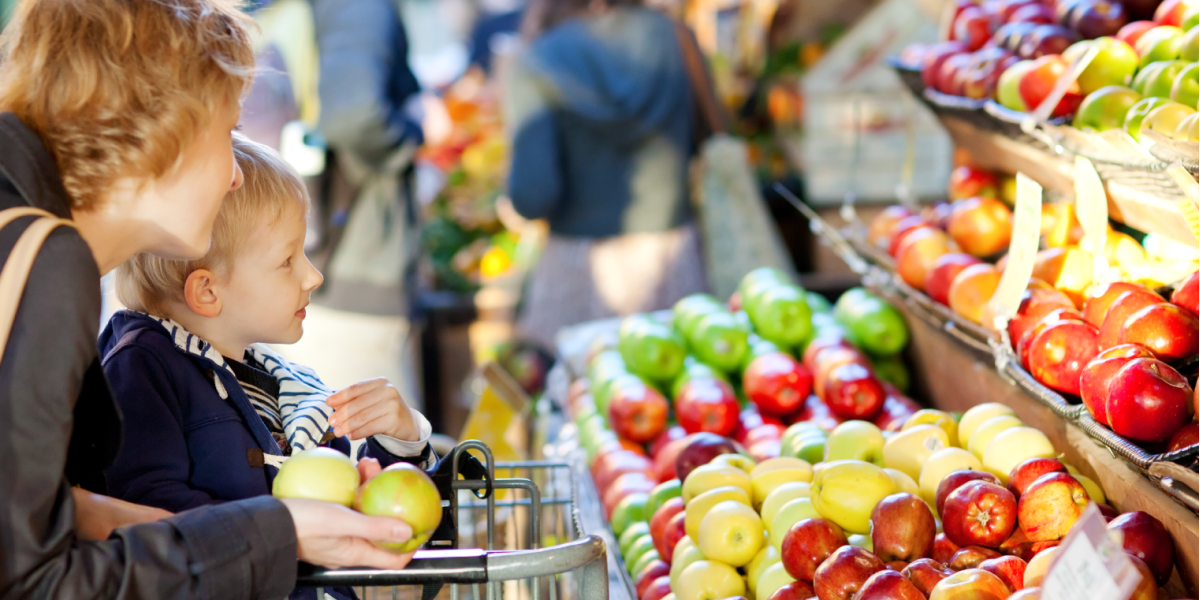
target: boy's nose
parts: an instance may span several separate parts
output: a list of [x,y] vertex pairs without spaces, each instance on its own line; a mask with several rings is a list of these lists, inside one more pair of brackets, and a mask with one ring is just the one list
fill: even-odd
[[310,291],[314,290],[320,286],[323,282],[323,276],[319,270],[305,257],[305,261],[308,265],[309,273],[305,279],[305,290]]

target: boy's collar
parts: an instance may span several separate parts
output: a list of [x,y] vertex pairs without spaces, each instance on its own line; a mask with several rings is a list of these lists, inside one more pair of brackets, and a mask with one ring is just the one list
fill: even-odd
[[209,342],[190,332],[184,327],[170,318],[165,318],[138,311],[131,311],[158,323],[167,333],[177,348],[188,354],[208,360],[220,367],[233,373],[231,369],[220,352],[215,349]]

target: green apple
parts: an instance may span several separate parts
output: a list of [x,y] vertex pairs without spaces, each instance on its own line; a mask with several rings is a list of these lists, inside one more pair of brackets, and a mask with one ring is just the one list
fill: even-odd
[[644,536],[649,536],[650,532],[649,524],[645,522],[636,522],[629,526],[618,538],[618,548],[623,556],[629,556],[629,550],[636,541]]
[[795,285],[776,285],[768,289],[752,301],[746,308],[757,333],[763,338],[773,342],[782,347],[792,348],[798,345],[808,336],[812,329],[811,312],[806,302],[804,290]]
[[1186,33],[1195,29],[1199,23],[1200,25],[1200,8],[1194,4],[1191,4],[1185,11],[1182,17],[1180,26]]
[[832,310],[832,303],[822,295],[816,292],[810,291],[806,291],[805,297],[806,301],[811,311],[814,315],[818,313],[830,313]]
[[899,354],[894,356],[873,358],[871,361],[877,376],[884,381],[892,384],[903,393],[907,393],[911,385],[911,377],[908,368]]
[[1076,113],[1072,125],[1078,129],[1099,131],[1104,131],[1121,127],[1128,110],[1141,99],[1140,95],[1131,89],[1117,85],[1111,85],[1091,92],[1085,98]]
[[1146,32],[1137,40],[1135,48],[1140,58],[1139,64],[1142,68],[1156,61],[1173,60],[1179,58],[1183,40],[1183,31],[1177,27],[1164,25],[1153,28]]
[[1185,69],[1189,63],[1181,60],[1169,61],[1156,71],[1153,77],[1146,82],[1143,96],[1170,98],[1172,87],[1177,75]]
[[619,332],[618,348],[630,372],[654,381],[669,382],[681,371],[686,353],[682,337],[670,327],[656,321],[648,315],[634,315],[624,319]]
[[1140,134],[1141,126],[1146,116],[1153,110],[1170,102],[1170,100],[1163,98],[1147,97],[1137,102],[1127,111],[1123,127],[1127,133],[1136,140],[1140,140]]
[[819,431],[814,432],[808,432],[794,438],[789,446],[783,449],[784,455],[801,459],[813,464],[820,462],[824,459],[825,447],[829,435]]
[[670,388],[671,398],[677,397],[685,384],[692,379],[698,379],[713,378],[728,382],[728,376],[709,365],[699,361],[695,357],[688,355],[684,360],[684,364],[683,368],[672,383]]
[[360,476],[355,463],[349,457],[334,449],[325,447],[317,447],[297,454],[284,462],[273,480],[272,495],[278,498],[293,498],[317,500],[339,504],[349,507],[353,504],[360,481]]
[[709,313],[696,322],[690,334],[687,338],[689,347],[698,359],[720,371],[727,373],[734,371],[740,366],[743,357],[748,350],[748,330],[741,325],[729,311],[721,311]]
[[443,514],[441,498],[435,485],[427,474],[416,466],[401,462],[389,466],[362,486],[354,500],[354,508],[364,514],[397,518],[411,526],[412,537],[405,543],[377,543],[381,548],[398,553],[412,552],[428,541],[440,523]]
[[1019,83],[1022,77],[1034,67],[1034,60],[1021,60],[1006,69],[1001,75],[998,81],[996,91],[997,101],[1003,106],[1012,110],[1023,112],[1028,112],[1028,108],[1024,102],[1019,92]]
[[1144,96],[1148,83],[1153,80],[1161,69],[1173,61],[1160,61],[1146,66],[1140,69],[1135,76],[1129,87],[1143,96]]
[[627,563],[628,572],[631,576],[635,576],[639,573],[652,562],[657,560],[661,560],[659,553],[654,548],[641,556],[636,563]]
[[820,516],[810,497],[802,497],[791,500],[780,507],[773,517],[768,532],[771,544],[780,552],[783,540],[788,530],[796,523],[804,519],[813,518]]
[[756,598],[761,599],[767,599],[774,595],[779,589],[795,581],[796,581],[786,570],[782,562],[776,562],[765,568],[759,576],[755,586],[756,590]]
[[678,580],[678,586],[672,586],[677,600],[711,600],[741,596],[745,593],[745,583],[742,577],[734,567],[718,561],[702,560],[689,565],[681,571]]
[[594,357],[588,366],[587,376],[593,386],[597,385],[620,374],[628,373],[628,370],[619,351],[615,349],[609,349],[601,352]]
[[882,468],[867,462],[852,460],[830,462],[817,472],[811,486],[811,502],[821,516],[837,524],[849,533],[870,534],[870,517],[878,501],[895,492],[895,484]]
[[645,493],[633,493],[623,498],[614,508],[611,519],[611,525],[614,533],[618,536],[634,522],[648,522],[651,515],[647,515],[646,508],[650,495]]
[[802,434],[806,433],[815,432],[824,433],[820,426],[810,421],[801,421],[789,425],[781,437],[781,447],[786,448],[791,444],[793,440]]
[[1064,58],[1070,62],[1072,50],[1077,48],[1084,53],[1091,47],[1098,47],[1098,53],[1092,62],[1086,67],[1077,80],[1083,94],[1089,94],[1107,86],[1125,86],[1138,68],[1139,58],[1135,50],[1125,42],[1112,37],[1102,37],[1094,40],[1087,40],[1074,44],[1063,53]]
[[628,552],[623,554],[626,565],[634,564],[645,554],[652,551],[656,551],[653,540],[648,532],[636,540],[629,547]]
[[719,503],[710,509],[702,521],[697,544],[706,557],[739,568],[749,563],[764,545],[764,533],[761,520],[754,509],[739,502],[730,500]]
[[737,290],[741,297],[743,308],[748,300],[748,295],[754,287],[764,284],[792,284],[792,279],[788,274],[781,270],[769,267],[761,267],[751,271],[744,276],[739,285]]
[[752,595],[751,597],[756,597],[756,592],[758,579],[766,569],[772,565],[780,562],[780,553],[775,549],[773,545],[768,543],[764,545],[757,555],[745,567],[747,586]]
[[837,321],[847,329],[858,346],[870,354],[877,356],[888,356],[896,354],[905,347],[909,338],[908,327],[902,315],[891,305],[863,289],[857,288],[862,291],[853,290],[849,291],[841,297],[835,305],[834,314]]
[[658,509],[670,499],[676,497],[681,497],[682,484],[679,479],[672,479],[659,484],[650,492],[648,500],[645,507],[645,512],[648,521],[653,516]]
[[706,294],[692,294],[678,301],[673,308],[673,327],[687,338],[696,323],[704,316],[711,313],[726,310],[724,305],[712,295]]
[[884,462],[883,450],[885,442],[884,437],[880,429],[872,423],[858,420],[850,420],[839,425],[831,432],[825,445],[824,460],[829,461],[852,459],[868,462],[882,467]]
[[1185,33],[1180,52],[1180,58],[1192,62],[1200,60],[1200,27],[1194,27]]
[[632,373],[627,372],[618,374],[594,386],[592,393],[598,412],[602,415],[607,416],[610,403],[615,392],[623,387],[630,386],[632,387],[641,385],[644,383],[641,378]]
[[1171,89],[1170,96],[1173,101],[1195,108],[1200,94],[1200,64],[1192,62],[1177,74]]
[[671,568],[669,574],[672,589],[678,589],[678,579],[680,574],[685,568],[694,563],[705,560],[705,557],[698,547],[688,538],[684,537],[677,545],[671,563]]

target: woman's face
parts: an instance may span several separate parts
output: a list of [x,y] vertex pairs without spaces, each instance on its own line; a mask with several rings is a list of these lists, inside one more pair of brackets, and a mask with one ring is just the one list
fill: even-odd
[[178,170],[169,176],[149,183],[135,201],[134,214],[154,231],[151,246],[142,250],[167,258],[182,260],[196,259],[204,255],[209,248],[212,226],[225,194],[241,185],[242,175],[232,153],[232,131],[236,128],[241,108],[235,107],[218,112],[184,152]]

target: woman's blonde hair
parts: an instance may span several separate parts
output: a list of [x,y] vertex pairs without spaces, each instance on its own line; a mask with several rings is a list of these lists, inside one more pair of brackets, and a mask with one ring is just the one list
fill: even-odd
[[115,275],[115,290],[121,303],[134,310],[163,316],[167,302],[183,302],[185,281],[197,269],[207,269],[224,278],[231,276],[235,261],[252,235],[263,235],[263,230],[255,228],[265,221],[271,225],[295,209],[302,216],[307,213],[309,197],[304,183],[296,171],[271,148],[254,142],[239,134],[234,134],[233,150],[237,162],[243,173],[243,185],[224,197],[214,223],[209,251],[199,259],[188,261],[174,261],[146,253],[138,254],[117,268]]
[[220,111],[235,108],[252,81],[255,61],[251,43],[252,20],[240,11],[238,0],[23,0],[0,40],[0,111],[12,112],[40,136],[55,160],[74,209],[93,209],[103,190],[119,178],[131,176],[157,178],[170,174],[201,129]]

